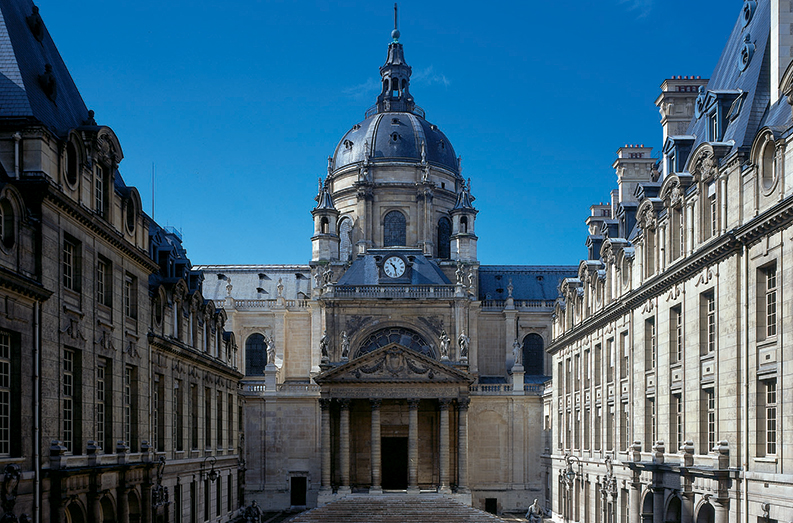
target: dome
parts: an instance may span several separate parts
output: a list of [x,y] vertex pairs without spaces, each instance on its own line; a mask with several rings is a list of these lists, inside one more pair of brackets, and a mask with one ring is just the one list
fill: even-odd
[[420,116],[406,112],[381,112],[370,116],[347,132],[340,141],[333,156],[333,171],[337,170],[349,165],[364,162],[366,143],[369,148],[369,161],[374,164],[387,161],[422,162],[422,142],[426,149],[426,161],[431,165],[442,167],[458,174],[458,160],[452,145],[443,132]]

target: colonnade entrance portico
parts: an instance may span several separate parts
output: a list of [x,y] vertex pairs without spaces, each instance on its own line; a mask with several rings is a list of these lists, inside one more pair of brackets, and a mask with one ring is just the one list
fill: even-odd
[[375,494],[391,490],[413,493],[430,490],[442,493],[468,494],[468,449],[467,424],[469,401],[468,388],[472,380],[466,371],[453,365],[443,364],[398,345],[381,348],[354,360],[323,372],[314,379],[322,388],[320,403],[321,415],[321,496],[345,495],[355,491]]

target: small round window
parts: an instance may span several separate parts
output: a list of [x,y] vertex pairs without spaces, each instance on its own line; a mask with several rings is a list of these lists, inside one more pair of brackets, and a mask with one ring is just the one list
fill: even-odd
[[66,181],[71,187],[75,187],[77,185],[78,177],[78,170],[79,163],[77,150],[75,146],[72,142],[68,142],[66,148]]
[[131,233],[133,233],[135,229],[136,218],[137,216],[135,203],[133,199],[129,198],[127,202],[126,209],[126,224],[127,230]]

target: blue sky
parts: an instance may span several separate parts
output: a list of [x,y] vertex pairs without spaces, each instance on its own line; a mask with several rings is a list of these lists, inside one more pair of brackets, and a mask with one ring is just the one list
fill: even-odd
[[[127,183],[139,187],[147,213],[152,211],[152,163],[156,166],[154,218],[160,223],[180,228],[193,264],[306,263],[311,257],[312,210],[318,182],[339,139],[374,102],[393,23],[393,1],[338,2],[270,0],[184,1],[37,0],[41,14],[87,104],[100,124],[111,126],[120,138],[125,158],[119,166]],[[615,0],[551,2],[466,2],[409,0],[400,2],[400,29],[408,63],[413,67],[412,93],[429,120],[444,131],[463,160],[463,176],[471,177],[478,213],[479,259],[483,264],[576,264],[585,254],[585,221],[590,204],[606,200],[616,181],[611,165],[618,147],[627,143],[662,146],[658,109],[653,105],[663,79],[676,75],[710,75],[743,4],[741,0]]]

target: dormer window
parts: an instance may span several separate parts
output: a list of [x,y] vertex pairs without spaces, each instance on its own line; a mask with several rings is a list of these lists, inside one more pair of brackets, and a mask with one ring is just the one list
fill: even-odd
[[95,170],[94,193],[94,209],[96,213],[102,216],[106,216],[108,200],[108,189],[109,185],[108,178],[109,173],[107,169],[101,165],[97,165]]

